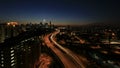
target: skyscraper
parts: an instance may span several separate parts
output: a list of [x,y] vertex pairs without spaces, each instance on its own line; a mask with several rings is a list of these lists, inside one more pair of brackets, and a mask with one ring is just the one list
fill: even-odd
[[37,42],[38,38],[36,37],[32,37],[34,38],[30,38],[22,41],[14,46],[13,47],[10,43],[7,47],[5,44],[1,49],[0,47],[0,68],[33,68],[34,64],[34,63],[39,56],[40,53],[39,52],[40,48],[39,50],[40,46],[39,48],[39,43]]
[[0,24],[0,43],[4,42],[5,38],[5,24]]

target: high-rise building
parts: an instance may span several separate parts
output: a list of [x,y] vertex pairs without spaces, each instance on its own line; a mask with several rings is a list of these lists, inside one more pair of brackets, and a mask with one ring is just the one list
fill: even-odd
[[52,27],[51,20],[50,23],[49,22],[50,25],[50,29]]
[[45,28],[49,28],[49,27],[48,23],[46,23],[44,24]]
[[37,41],[37,38],[29,38],[31,39],[27,39],[22,41],[18,44],[14,45],[16,46],[8,45],[12,47],[7,47],[5,46],[1,48],[0,49],[0,68],[33,68],[34,67],[34,63],[39,56],[40,53],[39,52],[40,48],[39,50],[40,46],[39,48],[39,43],[35,42]]
[[4,48],[0,49],[0,62],[1,60],[0,64],[0,68],[10,68],[8,67],[12,68],[16,68],[16,62],[15,51],[12,46],[11,48],[5,47],[7,48]]
[[0,24],[0,43],[4,42],[5,38],[5,27],[4,29],[5,25],[6,24]]
[[8,22],[10,23],[6,23],[2,24],[4,23],[0,24],[0,43],[4,42],[5,39],[10,38],[16,36],[20,33],[19,31],[20,29],[18,27],[18,23],[16,22]]

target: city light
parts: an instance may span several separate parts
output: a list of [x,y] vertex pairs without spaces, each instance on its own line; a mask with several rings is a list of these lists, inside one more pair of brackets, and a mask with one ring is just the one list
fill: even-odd
[[16,22],[8,22],[7,24],[8,26],[12,26],[14,27],[19,24]]
[[5,0],[5,1],[0,0],[0,54],[0,68],[120,68],[120,4],[119,0],[109,0],[111,1],[103,0],[50,0],[22,0],[18,1],[18,0],[9,1]]

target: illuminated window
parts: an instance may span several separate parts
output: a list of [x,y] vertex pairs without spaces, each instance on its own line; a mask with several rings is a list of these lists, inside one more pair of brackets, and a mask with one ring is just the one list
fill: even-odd
[[10,52],[13,53],[15,51],[13,50]]
[[13,49],[13,47],[9,48],[12,49]]
[[11,57],[11,60],[15,58],[13,57]]
[[11,54],[12,57],[14,54]]
[[12,60],[11,63],[12,63],[16,60]]
[[3,56],[3,54],[0,55]]
[[4,63],[4,61],[1,61],[1,63]]
[[2,67],[4,67],[4,64],[1,64]]
[[14,66],[15,64],[16,63],[12,63],[11,66]]
[[3,56],[1,59],[2,60],[4,60]]

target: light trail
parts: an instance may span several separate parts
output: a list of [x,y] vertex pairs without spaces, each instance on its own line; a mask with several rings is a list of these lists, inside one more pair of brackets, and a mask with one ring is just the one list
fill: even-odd
[[52,42],[56,45],[68,55],[77,62],[77,63],[81,68],[85,68],[85,67],[82,63],[81,61],[77,61],[79,60],[75,55],[71,54],[71,52],[66,49],[59,44],[55,41],[54,41],[53,37],[57,36],[55,35],[57,34],[61,31],[59,29],[58,31],[52,34],[50,38]]

